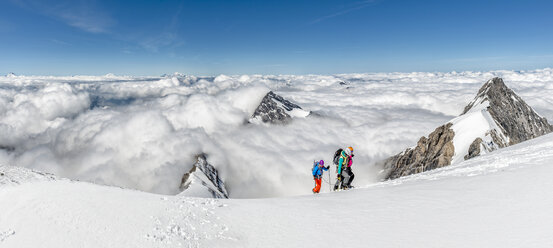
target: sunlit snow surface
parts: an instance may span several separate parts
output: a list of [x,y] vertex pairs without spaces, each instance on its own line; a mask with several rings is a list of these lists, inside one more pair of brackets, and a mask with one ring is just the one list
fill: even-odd
[[[379,181],[379,170],[374,163],[416,144],[420,137],[457,116],[474,97],[481,86],[489,79],[498,76],[542,116],[553,121],[553,68],[533,71],[514,72],[510,71],[442,73],[385,73],[336,75],[274,76],[250,75],[207,77],[165,77],[85,76],[63,77],[20,76],[0,77],[0,146],[8,149],[0,150],[0,164],[14,165],[51,173],[56,176],[165,194],[176,194],[182,175],[189,170],[194,162],[194,155],[205,152],[210,163],[217,167],[228,188],[230,197],[264,197],[308,194],[313,186],[310,171],[313,159],[329,160],[338,147],[353,146],[356,154],[353,167],[356,174],[354,185],[360,186]],[[287,126],[245,124],[265,94],[270,90],[316,114],[305,118],[299,117]]]
[[0,167],[0,172],[19,178],[30,178],[15,185],[0,185],[0,247],[206,247],[470,247],[552,247],[553,205],[553,133],[451,166],[341,192],[301,196],[260,199],[231,199],[223,200],[166,196],[66,180],[37,180],[33,177],[20,176],[33,172],[19,168]]

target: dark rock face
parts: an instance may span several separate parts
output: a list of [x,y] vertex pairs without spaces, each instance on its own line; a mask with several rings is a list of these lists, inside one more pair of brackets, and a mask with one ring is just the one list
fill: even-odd
[[15,150],[15,147],[10,146],[0,145],[0,149],[5,150],[11,152]]
[[385,168],[391,168],[388,178],[393,179],[403,176],[422,172],[449,165],[454,154],[453,138],[455,134],[451,128],[452,124],[450,123],[439,127],[427,137],[421,137],[417,144],[417,146],[413,148],[409,148],[402,153],[388,159],[385,163]]
[[472,142],[469,148],[468,154],[464,156],[464,159],[467,160],[474,157],[478,156],[481,152],[481,147],[483,142],[482,138],[479,137]]
[[[490,129],[481,137],[476,137],[469,147],[467,154],[457,154],[466,160],[478,156],[484,152],[489,152],[525,141],[552,132],[553,128],[546,119],[540,116],[517,95],[505,85],[501,78],[493,78],[482,86],[474,100],[466,106],[461,116],[478,111],[482,111],[484,116],[492,117],[488,122]],[[389,172],[387,179],[393,179],[403,176],[417,173],[445,166],[450,165],[455,152],[453,139],[456,135],[452,128],[453,124],[449,123],[438,128],[427,137],[422,137],[415,148],[410,148],[401,153],[386,160],[384,168]]]
[[187,190],[193,184],[200,184],[205,188],[203,189],[209,192],[213,198],[228,198],[228,194],[225,186],[219,175],[218,171],[210,164],[207,161],[205,154],[201,154],[196,157],[196,162],[192,168],[189,172],[184,174],[181,181],[180,190],[183,191]]
[[487,110],[501,129],[502,133],[508,138],[508,142],[504,145],[498,137],[494,138],[494,142],[498,143],[499,147],[503,147],[516,144],[551,132],[553,129],[546,119],[540,116],[516,94],[504,84],[502,79],[496,77],[489,81],[481,88],[473,101],[466,107],[462,114],[469,112],[475,105],[486,101],[490,102]]
[[140,100],[142,100],[133,97],[123,98],[107,98],[103,96],[91,96],[91,103],[89,107],[90,110],[97,108],[108,108],[122,106],[127,106],[132,104]]
[[260,119],[263,123],[284,124],[288,123],[292,120],[292,116],[290,116],[289,112],[295,109],[303,110],[301,107],[287,100],[271,91],[262,99],[260,105],[256,109],[251,118]]

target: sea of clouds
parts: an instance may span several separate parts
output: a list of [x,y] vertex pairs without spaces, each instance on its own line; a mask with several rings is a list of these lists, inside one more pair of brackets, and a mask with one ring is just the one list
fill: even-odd
[[[160,77],[92,76],[53,77],[49,76],[0,76],[0,163],[25,167],[52,173],[62,177],[165,194],[176,194],[183,174],[191,169],[196,154],[207,153],[209,161],[220,171],[231,198],[264,197],[309,194],[313,185],[311,174],[312,160],[323,159],[329,164],[335,150],[340,147],[354,146],[355,152],[353,168],[356,175],[354,185],[362,186],[382,180],[377,162],[416,144],[419,138],[460,114],[487,80],[498,76],[539,113],[553,121],[553,69],[527,71],[456,72],[444,73],[382,73],[323,75],[249,75],[206,77],[185,76],[178,74]],[[297,118],[287,125],[246,124],[263,97],[270,90],[314,113],[309,118]],[[328,190],[328,185],[323,185],[323,191]]]

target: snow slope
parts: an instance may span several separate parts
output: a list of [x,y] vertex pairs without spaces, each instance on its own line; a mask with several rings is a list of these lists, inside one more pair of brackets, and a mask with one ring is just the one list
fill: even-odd
[[[455,164],[464,161],[466,156],[469,152],[469,148],[472,142],[477,138],[481,138],[485,144],[491,144],[496,146],[495,149],[499,148],[494,144],[490,132],[493,130],[508,144],[508,138],[502,133],[501,128],[498,127],[494,119],[486,109],[486,108],[490,103],[486,102],[471,109],[471,111],[453,119],[454,120],[449,121],[453,124],[451,128],[454,130],[455,134],[453,141],[455,150],[455,154],[452,159],[451,164]],[[481,153],[486,153],[486,149],[481,149]]]
[[[221,200],[167,196],[67,180],[31,181],[25,183],[0,185],[0,247],[425,247],[553,247],[553,166],[553,135],[550,134],[447,167],[347,191],[282,198]],[[6,173],[6,167],[0,167]]]
[[0,165],[0,186],[11,185],[18,185],[24,183],[40,181],[56,180],[56,177],[50,174],[40,172],[24,168]]

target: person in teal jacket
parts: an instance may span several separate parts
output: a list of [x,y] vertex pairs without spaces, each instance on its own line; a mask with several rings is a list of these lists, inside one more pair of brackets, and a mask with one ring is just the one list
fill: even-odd
[[339,161],[337,167],[337,180],[335,185],[334,190],[343,189],[347,189],[351,188],[351,183],[354,179],[354,175],[351,169],[353,154],[353,150],[352,146],[342,150]]

